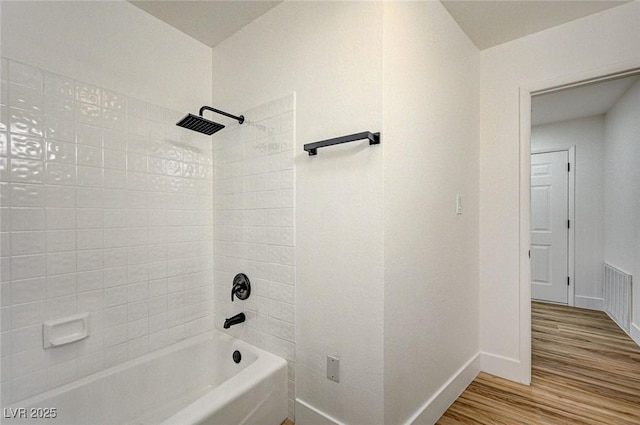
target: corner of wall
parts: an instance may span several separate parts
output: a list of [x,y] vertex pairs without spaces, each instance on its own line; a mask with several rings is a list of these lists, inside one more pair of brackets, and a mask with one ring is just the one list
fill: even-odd
[[407,421],[405,425],[426,425],[436,423],[438,420],[474,380],[481,370],[481,353],[478,353],[473,356],[446,382],[442,385],[430,399],[426,401],[416,413]]
[[493,375],[516,382],[528,385],[530,384],[530,375],[523,373],[523,364],[521,360],[506,357],[486,352],[480,352],[481,366],[481,371]]

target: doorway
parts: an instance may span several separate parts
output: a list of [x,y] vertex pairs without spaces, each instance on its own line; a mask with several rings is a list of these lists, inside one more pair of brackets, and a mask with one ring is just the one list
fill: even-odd
[[[629,151],[630,141],[620,141],[621,137],[630,138],[635,130],[622,122],[617,117],[636,113],[634,105],[639,102],[635,99],[640,83],[640,75],[631,75],[544,94],[532,97],[531,136],[531,244],[532,299],[598,310],[604,310],[603,267],[608,260],[617,263],[619,255],[612,249],[624,237],[612,230],[612,215],[620,215],[620,210],[631,208],[620,204],[621,195],[614,193],[622,183],[633,180],[634,154]],[[633,232],[632,222],[627,219],[629,231]],[[625,155],[615,151],[626,148]],[[620,167],[621,161],[626,161],[626,166]],[[614,178],[614,174],[622,174],[620,178]],[[627,197],[635,196],[629,191]]]
[[[568,291],[566,304],[597,310],[604,310],[602,279],[604,263],[626,260],[614,249],[619,243],[604,242],[605,238],[604,220],[598,225],[584,224],[600,215],[604,218],[605,202],[610,212],[624,211],[627,216],[635,209],[632,205],[622,208],[617,205],[611,206],[608,193],[605,200],[604,183],[595,183],[591,180],[582,181],[581,176],[601,176],[602,181],[615,177],[624,172],[633,172],[638,169],[638,163],[632,164],[629,157],[635,156],[637,162],[638,154],[629,152],[626,157],[617,157],[615,163],[605,163],[604,147],[599,151],[587,150],[579,143],[565,141],[563,146],[542,146],[533,144],[534,109],[536,100],[555,93],[570,92],[569,88],[593,88],[601,98],[600,88],[609,83],[620,86],[629,85],[621,90],[620,96],[628,91],[638,92],[640,84],[640,70],[634,70],[569,84],[561,81],[553,88],[538,87],[534,90],[521,90],[521,122],[524,126],[521,139],[521,205],[528,207],[525,214],[521,213],[521,229],[528,231],[527,245],[521,245],[521,272],[521,287],[531,294],[521,301],[522,310],[529,317],[531,309],[531,299],[543,299],[536,295],[535,285],[544,269],[536,263],[534,251],[535,237],[531,232],[536,224],[535,211],[531,208],[536,208],[532,187],[535,182],[535,166],[531,165],[536,153],[563,150],[568,147],[575,147],[578,156],[571,168],[580,171],[575,174],[574,188],[576,199],[574,205],[575,218],[571,219],[569,228],[574,232],[582,225],[582,236],[577,233],[568,236],[569,242],[574,242],[575,260],[573,265],[567,262]],[[580,117],[566,117],[560,121],[585,120],[581,124],[588,128],[608,119],[607,111],[613,106],[609,105],[605,109]],[[530,317],[523,321],[521,345],[530,353],[530,328]],[[593,201],[594,195],[584,192],[579,196],[577,192],[588,188],[594,194],[596,189],[601,191],[599,197],[602,207],[584,207],[584,200]],[[623,193],[615,195],[628,204],[629,200],[638,198],[637,188],[624,188],[615,190]],[[592,107],[599,102],[585,100],[582,95],[574,96],[573,102],[581,103],[586,107]],[[547,107],[545,112],[565,113],[573,108],[566,105],[558,107]],[[609,227],[615,229],[624,217],[614,220],[608,217],[607,235],[611,234]],[[640,174],[628,175],[626,181],[639,181]],[[599,237],[603,248],[593,249],[594,243]],[[630,335],[640,345],[639,333],[634,336],[633,325]],[[596,134],[592,127],[585,134]],[[546,301],[564,303],[554,298]],[[574,303],[571,302],[571,291],[574,291]],[[594,166],[598,157],[601,165]],[[587,262],[591,264],[590,268],[583,267]],[[607,138],[612,125],[607,128]],[[532,249],[530,261],[528,249]],[[588,281],[587,276],[591,276],[592,282]],[[613,99],[613,105],[619,100]],[[630,235],[634,230],[627,230]],[[635,273],[640,276],[640,269]]]

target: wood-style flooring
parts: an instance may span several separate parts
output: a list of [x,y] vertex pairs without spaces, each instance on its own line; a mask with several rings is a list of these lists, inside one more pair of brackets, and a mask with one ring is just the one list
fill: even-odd
[[439,425],[466,424],[514,425],[563,424],[640,425],[640,349],[604,312],[540,303],[532,303],[532,383],[530,387],[481,373],[438,421]]
[[281,425],[295,425],[290,419],[286,419]]

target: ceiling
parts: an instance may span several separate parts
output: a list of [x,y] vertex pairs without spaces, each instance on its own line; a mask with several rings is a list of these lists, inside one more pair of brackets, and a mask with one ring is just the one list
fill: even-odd
[[[477,0],[473,1],[461,0],[441,0],[444,6],[474,43],[481,50],[527,35],[623,4],[629,1],[597,0],[543,0],[531,1]],[[178,0],[128,0],[133,4],[161,20],[207,45],[213,47],[277,5],[282,1],[261,1],[237,0],[233,1],[215,0],[188,1]]]
[[629,1],[565,0],[509,1],[477,0],[473,1],[457,0],[441,0],[444,6],[475,45],[481,50],[581,18],[628,2]]
[[128,0],[134,5],[210,47],[215,46],[283,1],[222,0],[179,1],[175,0],[144,0],[138,1]]
[[628,89],[640,79],[638,74],[632,76],[613,80],[586,85],[539,95],[532,98],[532,125],[539,125],[605,114]]

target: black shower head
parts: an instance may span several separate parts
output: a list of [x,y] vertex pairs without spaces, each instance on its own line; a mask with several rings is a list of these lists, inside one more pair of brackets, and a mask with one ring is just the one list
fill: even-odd
[[218,131],[222,130],[225,126],[221,124],[208,120],[200,116],[196,116],[192,114],[187,114],[183,119],[179,121],[176,125],[208,135],[211,135]]
[[222,130],[225,126],[221,124],[208,120],[202,117],[204,110],[208,110],[237,120],[240,124],[244,123],[244,115],[236,116],[228,113],[208,106],[202,106],[199,112],[199,116],[189,114],[179,121],[176,125],[208,135],[211,135],[216,132]]

